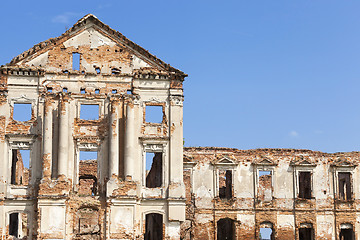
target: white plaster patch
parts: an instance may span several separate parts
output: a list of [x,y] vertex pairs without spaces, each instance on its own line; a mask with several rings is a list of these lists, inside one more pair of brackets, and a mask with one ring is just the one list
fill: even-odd
[[90,28],[64,42],[64,46],[67,48],[68,47],[73,47],[78,48],[79,46],[88,45],[90,44],[90,48],[97,48],[100,46],[107,45],[111,47],[115,45],[116,43],[107,37],[103,35],[94,29]]

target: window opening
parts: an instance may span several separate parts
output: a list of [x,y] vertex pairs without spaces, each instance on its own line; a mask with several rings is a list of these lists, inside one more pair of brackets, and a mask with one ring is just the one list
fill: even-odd
[[95,89],[95,94],[99,94],[100,92],[100,90],[99,89]]
[[19,229],[19,213],[11,213],[9,216],[9,235],[16,237],[16,238],[19,237],[19,233],[18,235]]
[[113,68],[112,70],[112,74],[115,75],[120,74],[120,70],[116,68]]
[[152,214],[146,214],[145,229],[144,240],[162,240],[163,238],[163,216],[160,214],[154,213],[150,213]]
[[311,172],[299,172],[299,198],[307,199],[311,199]]
[[131,90],[127,90],[127,94],[132,94],[132,91]]
[[81,104],[80,109],[80,119],[87,120],[98,120],[99,118],[99,105],[97,104]]
[[11,184],[18,185],[22,185],[27,186],[29,182],[30,170],[30,150],[23,150],[13,149],[12,152],[11,176]]
[[75,70],[79,71],[80,69],[80,54],[78,53],[72,53],[72,69]]
[[79,156],[79,187],[78,191],[79,195],[95,196],[98,195],[97,186],[98,188],[97,180],[98,182],[98,172],[97,155],[98,155],[97,151],[80,151]]
[[161,187],[162,185],[162,153],[160,152],[146,152],[146,187],[151,188]]
[[313,232],[312,224],[301,224],[299,230],[299,240],[313,240],[313,236],[314,230]]
[[96,67],[95,70],[97,74],[100,74],[101,72],[100,68],[98,67]]
[[52,93],[53,91],[52,87],[47,87],[47,92]]
[[232,197],[232,170],[219,170],[219,197],[223,199],[231,199]]
[[68,89],[67,88],[63,88],[63,92],[66,93],[68,92]]
[[353,228],[354,227],[350,224],[341,224],[340,227],[341,231],[340,229],[340,234],[339,236],[340,240],[354,240],[355,238]]
[[351,174],[348,172],[339,172],[338,175],[339,194],[339,198],[346,201],[349,200],[351,200],[352,196],[351,189]]
[[268,222],[263,222],[265,223],[260,224],[260,228],[259,235],[260,240],[273,240],[275,239],[273,227],[272,223]]
[[272,172],[270,171],[259,171],[258,174],[258,195],[261,200],[265,202],[268,202],[272,200]]
[[145,121],[151,123],[162,123],[163,117],[163,108],[162,106],[148,105],[146,107],[145,117]]
[[81,88],[80,91],[81,94],[85,94],[86,93],[85,88]]
[[229,219],[230,218],[226,218],[224,219],[220,219],[217,223],[217,239],[226,240],[231,240],[235,239],[234,236],[234,225],[233,220]]
[[112,94],[116,94],[117,92],[116,88],[115,90],[114,88],[112,91]]
[[14,103],[13,114],[13,119],[17,121],[27,121],[31,120],[32,114],[32,107],[30,103]]

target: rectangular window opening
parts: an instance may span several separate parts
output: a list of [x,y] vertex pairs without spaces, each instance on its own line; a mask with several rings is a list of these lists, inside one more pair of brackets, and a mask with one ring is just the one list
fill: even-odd
[[78,53],[72,53],[72,69],[78,71],[80,70],[80,54]]
[[311,183],[311,172],[299,172],[299,193],[298,197],[300,198],[307,199],[311,199],[312,192]]
[[352,199],[351,184],[351,174],[348,172],[339,172],[338,175],[339,194],[340,201],[341,200],[347,201]]
[[355,239],[354,234],[354,233],[353,229],[341,229],[340,234],[340,238],[338,239],[343,240],[353,240]]
[[272,200],[272,172],[270,171],[259,171],[258,174],[258,195],[261,201],[268,202]]
[[313,240],[313,229],[311,228],[299,228],[299,240]]
[[87,120],[98,120],[99,118],[99,105],[97,104],[81,104],[80,109],[80,119]]
[[145,229],[144,240],[162,240],[163,238],[163,216],[160,214],[155,213],[151,213],[146,215],[145,224]]
[[162,153],[160,152],[146,152],[146,187],[151,188],[161,187],[162,185]]
[[12,152],[11,176],[11,184],[27,186],[29,184],[30,172],[30,150],[23,150],[13,149]]
[[29,103],[14,103],[13,114],[13,119],[17,121],[27,121],[31,120],[32,114],[32,105]]
[[98,157],[98,152],[96,151],[80,151],[79,156],[79,187],[78,191],[79,195],[93,196],[97,196],[98,194],[97,187],[98,189],[98,165],[97,161]]
[[145,110],[145,121],[149,123],[162,123],[163,119],[163,108],[164,107],[160,106],[147,105]]
[[13,236],[17,238],[19,237],[19,213],[11,213],[9,216],[9,235]]
[[232,170],[219,170],[219,197],[222,199],[231,199],[232,197]]

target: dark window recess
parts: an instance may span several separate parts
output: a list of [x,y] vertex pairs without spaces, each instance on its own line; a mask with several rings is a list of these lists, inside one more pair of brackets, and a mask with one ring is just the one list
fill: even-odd
[[339,240],[354,240],[355,238],[353,229],[341,229],[340,233]]
[[223,199],[231,199],[232,197],[232,171],[230,170],[219,170],[219,197]]
[[99,89],[95,89],[95,94],[99,94],[100,92],[100,90]]
[[80,91],[81,94],[85,94],[86,93],[85,88],[81,88]]
[[272,200],[272,172],[270,171],[259,171],[258,184],[258,196],[261,201],[268,202]]
[[98,194],[98,188],[97,190],[98,184],[97,180],[98,178],[98,171],[97,156],[97,152],[95,151],[80,151],[79,164],[79,187],[78,191],[79,195],[92,196],[97,196]]
[[98,120],[99,118],[99,105],[97,104],[81,104],[80,109],[80,119],[87,120]]
[[23,103],[16,103],[14,104],[13,113],[13,119],[17,121],[27,121],[31,120],[32,114],[32,109],[31,104]]
[[100,68],[98,67],[96,67],[95,70],[97,74],[100,74],[101,72]]
[[113,94],[116,94],[117,92],[116,88],[115,90],[114,88],[112,91]]
[[47,92],[52,93],[53,91],[52,87],[48,87],[47,90]]
[[311,172],[299,172],[299,193],[298,197],[300,198],[307,199],[311,199],[311,178]]
[[73,53],[72,56],[72,69],[75,70],[79,71],[80,69],[80,54],[78,53]]
[[162,185],[162,153],[160,152],[158,153],[146,153],[146,187],[151,188],[161,187]]
[[132,94],[132,91],[131,90],[127,90],[127,94]]
[[299,240],[313,240],[313,229],[311,228],[299,228]]
[[217,223],[217,239],[226,240],[231,240],[235,239],[234,229],[234,225],[233,220],[229,219],[230,218],[226,218],[224,219],[220,219]]
[[152,213],[146,215],[145,229],[144,240],[162,240],[163,238],[163,216],[160,214]]
[[351,200],[352,196],[351,189],[351,174],[349,173],[342,172],[338,173],[339,194],[339,198],[342,200]]
[[158,106],[148,105],[145,110],[145,121],[151,123],[162,123],[163,117],[163,110],[162,106]]
[[63,92],[66,93],[68,92],[68,89],[67,88],[63,88]]
[[9,216],[9,235],[13,236],[17,238],[19,234],[18,235],[19,229],[19,213],[11,213]]
[[21,150],[13,149],[12,152],[11,173],[11,184],[18,185],[28,185],[29,179],[30,158],[30,150]]

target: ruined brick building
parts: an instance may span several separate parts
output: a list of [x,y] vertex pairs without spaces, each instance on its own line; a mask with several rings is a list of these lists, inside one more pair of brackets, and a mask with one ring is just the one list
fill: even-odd
[[0,68],[0,230],[2,239],[212,239],[257,239],[261,238],[289,240],[334,239],[344,240],[360,238],[355,230],[360,228],[360,199],[358,162],[360,156],[358,152],[330,154],[306,150],[273,149],[242,150],[223,148],[183,148],[183,81],[187,75],[165,63],[91,15],[87,15],[59,37],[42,42],[16,57],[8,64]]

